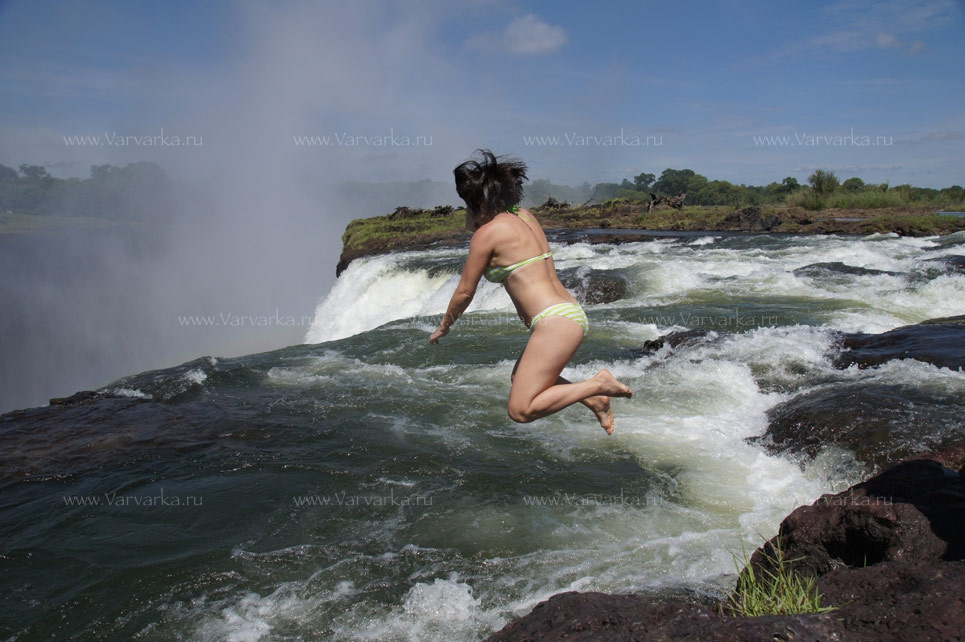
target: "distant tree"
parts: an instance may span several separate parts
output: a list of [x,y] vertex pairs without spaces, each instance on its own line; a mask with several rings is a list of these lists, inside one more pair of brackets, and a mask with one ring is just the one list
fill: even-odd
[[650,173],[641,173],[634,177],[633,181],[637,188],[643,190],[649,189],[652,184],[656,178],[654,174]]
[[50,176],[47,171],[43,166],[39,166],[26,164],[21,164],[19,167],[20,172],[25,178],[32,179],[38,179],[49,178]]
[[[687,192],[691,182],[698,175],[692,170],[688,169],[678,170],[667,167],[662,173],[659,179],[652,185],[652,189],[659,194],[670,195],[677,195]],[[705,183],[707,178],[701,177]]]
[[808,182],[817,193],[823,196],[832,194],[839,187],[839,180],[833,172],[828,170],[818,169],[808,177]]
[[796,178],[792,177],[785,177],[782,182],[782,186],[785,192],[786,193],[790,193],[795,191],[801,187],[799,183]]
[[687,200],[700,205],[724,205],[737,206],[744,203],[757,201],[754,195],[743,186],[738,186],[726,181],[710,181],[697,192],[687,191]]
[[101,182],[107,179],[113,167],[109,164],[102,165],[91,165],[90,176],[92,180]]
[[842,187],[845,191],[852,192],[857,192],[862,190],[865,186],[865,184],[863,180],[857,177],[853,177],[846,180],[842,183]]
[[0,164],[0,182],[15,182],[19,176],[18,172],[14,169]]
[[763,188],[762,196],[762,200],[768,202],[774,202],[782,200],[785,196],[784,186],[782,184],[775,182],[771,182]]
[[594,196],[593,203],[601,203],[607,200],[617,197],[620,191],[620,185],[616,183],[597,183],[593,189]]
[[959,206],[965,202],[965,189],[958,185],[954,185],[950,187],[942,189],[939,194],[941,198],[949,204],[955,204]]

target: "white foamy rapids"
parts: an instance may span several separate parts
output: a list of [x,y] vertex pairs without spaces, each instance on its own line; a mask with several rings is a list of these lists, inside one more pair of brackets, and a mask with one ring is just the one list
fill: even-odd
[[[344,338],[376,328],[389,322],[412,317],[436,317],[434,322],[438,323],[458,282],[458,272],[441,272],[431,277],[427,269],[406,266],[414,260],[428,255],[424,252],[408,252],[357,259],[343,272],[329,293],[317,306],[312,324],[305,338],[305,343],[318,343]],[[501,287],[482,281],[469,311],[511,309],[511,302]]]
[[[843,331],[883,332],[899,326],[932,318],[965,314],[965,276],[953,273],[925,280],[917,276],[928,269],[928,260],[962,252],[958,246],[940,250],[936,239],[875,236],[860,240],[832,238],[795,239],[784,246],[771,247],[731,249],[725,242],[702,245],[694,243],[638,249],[633,267],[635,302],[642,305],[665,304],[724,297],[734,300],[750,297],[758,299],[795,297],[838,309],[826,311],[820,317],[824,323]],[[811,265],[837,263],[882,273],[847,274],[830,270],[825,274],[794,274],[796,269]],[[622,248],[623,254],[634,246]]]
[[117,387],[110,390],[111,394],[118,396],[145,399],[151,399],[152,396],[141,391],[141,390],[122,387]]
[[[620,270],[630,281],[630,297],[614,305],[661,305],[715,297],[740,298],[795,297],[817,301],[827,310],[818,318],[842,331],[880,332],[926,319],[965,313],[965,278],[957,273],[921,281],[913,277],[925,268],[925,261],[961,251],[953,244],[941,247],[938,240],[877,235],[860,240],[831,237],[809,237],[786,240],[769,238],[758,247],[736,246],[727,238],[708,236],[685,242],[663,240],[614,246],[580,243],[564,246],[553,245],[554,259],[559,269],[584,266],[603,271]],[[436,325],[457,285],[464,251],[450,251],[453,267],[432,274],[419,262],[442,254],[438,252],[406,252],[354,260],[318,306],[305,343],[315,343],[348,337],[399,319],[424,316],[425,326]],[[511,301],[500,286],[482,281],[469,311],[491,310],[512,311]],[[824,263],[839,263],[889,274],[848,274],[831,271],[826,275],[794,274],[797,268]]]
[[363,610],[349,609],[346,614],[336,620],[335,632],[337,638],[376,642],[405,641],[411,640],[447,642],[468,639],[478,639],[482,633],[498,628],[503,622],[496,612],[484,608],[470,585],[460,581],[457,574],[452,574],[449,579],[437,579],[430,583],[417,583],[411,588],[401,604],[387,613],[369,614]]
[[190,638],[205,641],[259,642],[264,640],[303,639],[304,633],[316,630],[318,613],[335,607],[343,613],[334,619],[331,639],[382,642],[418,640],[428,642],[452,642],[456,640],[476,639],[504,623],[495,610],[484,608],[470,585],[460,581],[456,573],[448,578],[416,583],[408,592],[398,606],[388,611],[379,611],[352,599],[358,589],[350,582],[341,582],[329,590],[320,591],[306,582],[286,582],[269,595],[248,592],[238,599],[210,603],[202,601],[191,609],[175,608],[186,623],[195,622],[190,628]]
[[200,369],[193,369],[183,374],[183,378],[190,383],[201,385],[207,378],[207,374]]
[[[665,361],[643,360],[613,363],[590,363],[575,369],[574,379],[587,378],[604,366],[636,391],[631,401],[614,400],[618,426],[612,441],[636,455],[645,469],[675,467],[683,471],[678,477],[680,498],[688,506],[709,514],[738,516],[747,529],[742,536],[753,536],[753,529],[770,533],[781,518],[797,505],[808,503],[828,489],[828,480],[816,471],[805,473],[784,458],[768,456],[757,446],[746,443],[746,438],[762,434],[767,429],[766,411],[786,399],[786,394],[768,391],[801,385],[806,378],[832,371],[825,353],[833,338],[828,331],[802,326],[775,328],[764,328],[684,349]],[[592,440],[577,409],[562,415],[572,423],[572,437]]]

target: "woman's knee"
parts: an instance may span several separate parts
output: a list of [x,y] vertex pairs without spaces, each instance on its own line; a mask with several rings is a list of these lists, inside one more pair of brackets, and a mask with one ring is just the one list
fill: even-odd
[[507,408],[508,415],[515,423],[529,423],[538,418],[538,417],[528,411],[528,409],[521,407],[517,404],[511,402]]

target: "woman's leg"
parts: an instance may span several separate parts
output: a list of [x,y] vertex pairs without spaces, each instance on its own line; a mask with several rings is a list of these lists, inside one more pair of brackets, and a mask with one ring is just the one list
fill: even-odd
[[[517,364],[508,407],[509,415],[514,421],[525,423],[551,414],[578,401],[589,400],[594,397],[613,396],[630,397],[632,393],[629,388],[617,380],[607,370],[602,370],[589,380],[575,383],[558,383],[562,370],[573,356],[583,339],[583,331],[580,325],[564,317],[553,316],[544,318],[535,326],[523,354]],[[609,413],[597,399],[587,404],[596,412]]]
[[[608,434],[612,434],[614,429],[614,416],[611,407],[611,400],[609,396],[605,395],[598,395],[578,401],[593,412],[602,427]],[[568,385],[572,383],[560,375],[556,380],[556,385]],[[511,381],[514,381],[519,364],[518,359],[511,376]]]

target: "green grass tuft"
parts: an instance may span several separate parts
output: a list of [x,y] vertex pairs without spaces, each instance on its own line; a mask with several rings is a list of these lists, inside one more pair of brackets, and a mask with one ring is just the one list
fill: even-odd
[[732,556],[740,574],[736,588],[722,608],[724,612],[729,613],[735,617],[753,617],[765,615],[792,615],[810,613],[822,613],[832,611],[835,607],[821,606],[822,597],[816,587],[817,580],[812,577],[805,577],[793,571],[791,565],[795,560],[787,560],[778,540],[777,547],[771,547],[773,554],[764,554],[769,569],[755,570],[747,556],[746,550],[742,542],[743,570],[736,555]]

